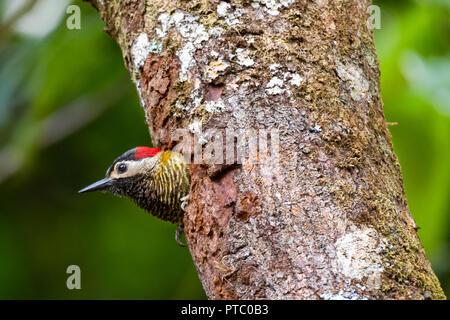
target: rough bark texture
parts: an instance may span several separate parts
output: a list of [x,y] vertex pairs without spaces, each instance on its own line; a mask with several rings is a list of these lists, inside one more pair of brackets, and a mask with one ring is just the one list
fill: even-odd
[[167,148],[173,147],[170,132],[177,128],[189,128],[193,132],[210,128],[229,129],[250,128],[279,131],[280,162],[234,165],[191,165],[192,178],[190,200],[185,217],[185,232],[191,253],[207,296],[215,299],[446,299],[416,233],[416,227],[407,206],[400,169],[383,114],[379,85],[379,68],[371,32],[366,25],[370,1],[240,0],[225,2],[214,1],[120,0],[110,1],[90,0],[98,8],[107,26],[106,30],[120,45],[125,61],[140,95],[154,144]]

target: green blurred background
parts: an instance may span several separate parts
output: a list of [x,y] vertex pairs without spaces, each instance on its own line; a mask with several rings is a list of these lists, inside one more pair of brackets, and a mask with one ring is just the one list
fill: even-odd
[[[0,298],[85,299],[201,299],[205,297],[188,250],[175,245],[174,237],[175,227],[144,213],[128,200],[100,194],[77,195],[77,190],[102,176],[112,160],[130,147],[150,144],[145,118],[134,87],[124,66],[120,50],[113,40],[103,32],[104,24],[95,10],[81,1],[72,2],[81,7],[81,30],[68,30],[66,24],[68,0],[1,0],[0,6]],[[419,233],[433,266],[448,296],[450,292],[450,85],[450,0],[423,1],[375,1],[381,8],[381,29],[374,32],[382,72],[381,85],[387,121],[399,123],[390,127],[396,152],[401,162],[410,209],[420,229]],[[71,264],[80,265],[82,290],[67,290],[66,285],[66,267]]]

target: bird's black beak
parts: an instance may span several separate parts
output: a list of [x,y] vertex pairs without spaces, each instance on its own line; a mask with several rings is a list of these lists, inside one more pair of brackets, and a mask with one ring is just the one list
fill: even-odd
[[90,185],[84,188],[77,192],[80,193],[95,191],[100,190],[105,190],[112,185],[112,179],[108,178],[105,178]]

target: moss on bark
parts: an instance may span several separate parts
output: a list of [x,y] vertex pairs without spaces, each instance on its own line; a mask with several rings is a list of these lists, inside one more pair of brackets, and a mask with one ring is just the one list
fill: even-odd
[[[428,261],[406,202],[400,168],[384,118],[379,86],[379,68],[371,30],[366,26],[368,1],[233,1],[158,1],[116,0],[95,3],[107,25],[107,31],[121,46],[126,66],[137,86],[148,120],[153,141],[163,147],[172,147],[169,136],[157,134],[158,129],[186,128],[196,121],[205,128],[235,128],[278,129],[282,150],[279,164],[224,166],[192,165],[191,201],[185,217],[185,231],[192,255],[207,295],[211,298],[394,299],[446,299]],[[222,108],[207,109],[204,104],[221,98]],[[145,64],[136,68],[136,62],[144,49]],[[136,48],[137,38],[142,35],[144,46]]]

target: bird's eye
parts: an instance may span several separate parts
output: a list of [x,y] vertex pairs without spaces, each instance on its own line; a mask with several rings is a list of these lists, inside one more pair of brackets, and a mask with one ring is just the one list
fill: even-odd
[[121,174],[126,172],[127,170],[127,165],[123,163],[121,163],[117,168],[118,173],[120,173]]

